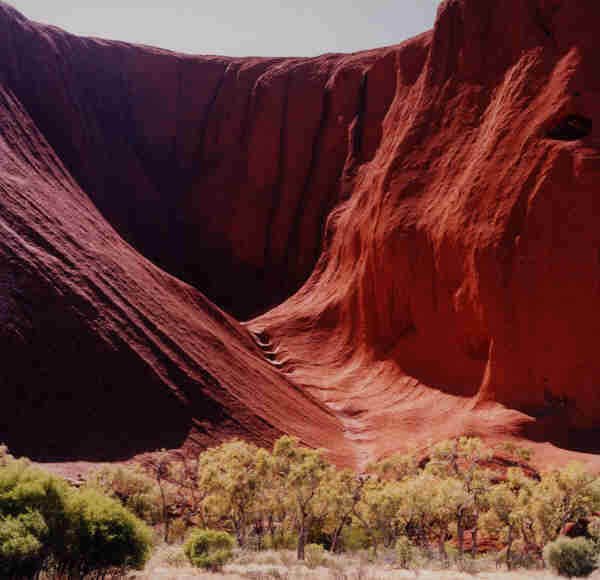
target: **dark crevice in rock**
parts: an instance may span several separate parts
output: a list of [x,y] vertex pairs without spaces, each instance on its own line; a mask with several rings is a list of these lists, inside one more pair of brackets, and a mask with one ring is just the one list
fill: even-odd
[[285,80],[285,85],[281,115],[279,142],[279,155],[277,173],[277,178],[273,188],[271,209],[269,213],[266,231],[264,263],[267,268],[274,266],[273,260],[272,241],[274,236],[280,235],[280,232],[274,232],[274,223],[282,201],[283,195],[283,186],[285,178],[285,172],[287,152],[287,145],[289,96],[292,75],[288,74]]
[[208,127],[212,117],[215,107],[231,66],[230,62],[224,69],[222,75],[217,84],[214,92],[206,107],[201,126],[199,131],[200,137],[198,141],[199,145],[199,149],[196,153],[195,158],[202,160],[204,156],[206,136],[208,132]]
[[359,90],[356,120],[352,142],[352,146],[353,156],[357,159],[359,159],[363,150],[363,128],[366,109],[367,97],[367,86],[368,74],[366,71],[362,77]]
[[[321,157],[322,141],[326,128],[330,113],[331,105],[331,99],[330,90],[324,85],[323,92],[323,99],[321,111],[321,116],[318,128],[313,138],[311,159],[302,192],[299,198],[299,202],[294,215],[294,222],[290,233],[288,245],[286,251],[286,264],[288,273],[296,271],[296,266],[293,262],[294,259],[298,260],[298,254],[301,243],[301,230],[302,218],[305,214],[305,208],[315,177],[319,161]],[[299,277],[304,277],[305,273],[301,272]]]
[[574,141],[586,137],[591,133],[593,124],[591,119],[578,115],[569,115],[559,120],[547,133],[546,137],[551,139],[565,141]]

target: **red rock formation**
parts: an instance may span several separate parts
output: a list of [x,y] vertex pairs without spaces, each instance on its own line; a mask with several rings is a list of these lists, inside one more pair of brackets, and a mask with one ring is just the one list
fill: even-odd
[[[549,442],[567,449],[598,452],[600,358],[594,355],[600,322],[596,306],[600,284],[600,208],[594,191],[600,168],[595,42],[600,9],[590,0],[571,5],[557,0],[511,0],[502,3],[448,0],[441,5],[434,30],[398,46],[350,55],[327,55],[310,59],[237,59],[183,56],[156,49],[76,37],[29,21],[0,3],[0,80],[2,84],[0,224],[7,233],[0,243],[1,344],[7,356],[0,377],[9,402],[0,413],[0,434],[27,452],[64,457],[77,432],[74,457],[126,456],[157,446],[178,447],[195,438],[202,445],[234,433],[267,443],[283,431],[299,434],[307,443],[326,445],[339,462],[358,463],[406,445],[465,432],[493,438],[512,437],[540,442],[540,457],[553,454]],[[221,307],[242,318],[286,300],[247,325],[272,353],[268,364],[245,330],[200,294],[152,265],[139,254],[202,290]],[[48,433],[46,448],[39,450],[39,432]],[[108,222],[140,252],[125,244]],[[76,417],[73,429],[60,418]]]
[[[596,32],[600,19],[598,3],[515,1],[499,3],[452,0],[441,4],[434,33],[408,45],[429,45],[426,63],[416,77],[399,67],[395,98],[386,117],[380,145],[372,161],[360,168],[352,195],[329,216],[326,247],[311,278],[295,296],[251,323],[250,328],[268,334],[289,362],[288,377],[309,389],[341,413],[365,456],[392,450],[408,438],[416,442],[463,432],[491,437],[515,436],[597,453],[600,415],[598,338],[600,334],[600,232],[596,223],[600,213],[597,191],[600,163]],[[545,445],[537,454],[550,454]]]
[[149,450],[211,445],[235,435],[267,446],[288,429],[313,446],[330,440],[333,453],[341,463],[352,461],[337,417],[271,367],[246,330],[193,288],[157,268],[121,239],[73,180],[14,95],[3,87],[0,91],[0,339],[3,360],[0,366],[0,437],[14,452],[47,461],[124,459]]
[[314,59],[191,57],[153,48],[72,36],[58,29],[32,23],[5,7],[0,25],[0,49],[5,56],[0,69],[5,85],[13,91],[73,177],[119,233],[152,261],[199,288],[225,309],[245,319],[288,297],[309,276],[319,254],[323,224],[329,212],[343,194],[357,161],[371,158],[379,144],[382,121],[394,96],[397,47],[352,55],[327,55]]

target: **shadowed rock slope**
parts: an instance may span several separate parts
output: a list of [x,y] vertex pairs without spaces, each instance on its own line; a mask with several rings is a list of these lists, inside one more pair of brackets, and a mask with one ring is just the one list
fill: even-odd
[[3,353],[0,368],[0,439],[18,453],[45,460],[122,460],[151,449],[213,445],[233,435],[267,445],[289,429],[312,446],[330,440],[334,458],[351,462],[339,421],[332,413],[271,368],[247,331],[193,288],[157,268],[126,243],[102,217],[63,166],[13,93],[0,89],[0,341]]
[[[510,437],[535,442],[540,458],[599,452],[600,413],[598,340],[600,327],[600,208],[597,193],[600,164],[596,28],[600,25],[600,9],[593,1],[511,0],[503,3],[449,0],[441,4],[434,30],[398,46],[350,55],[276,59],[184,56],[161,50],[75,36],[30,21],[0,2],[0,228],[0,344],[2,348],[0,434],[15,451],[49,459],[116,459],[159,447],[203,446],[235,434],[266,445],[283,432],[298,434],[307,444],[327,446],[336,462],[355,465],[413,443],[467,432],[492,439]],[[243,327],[200,293],[240,319],[260,315]]]

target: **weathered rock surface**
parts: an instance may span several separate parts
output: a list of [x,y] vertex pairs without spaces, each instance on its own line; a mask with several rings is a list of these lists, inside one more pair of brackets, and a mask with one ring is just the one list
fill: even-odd
[[600,176],[600,83],[596,74],[600,9],[595,2],[514,1],[501,3],[452,0],[442,3],[433,35],[421,40],[429,44],[427,59],[416,80],[399,67],[396,94],[383,126],[382,141],[371,163],[361,169],[352,195],[329,216],[326,248],[312,277],[295,296],[250,324],[254,330],[266,332],[290,359],[288,377],[321,395],[330,405],[345,414],[366,454],[394,449],[400,437],[417,441],[464,432],[491,437],[513,435],[597,453],[600,416],[598,339],[600,335],[600,246],[598,180]]
[[[1,161],[0,178],[0,344],[6,357],[0,373],[4,404],[0,412],[0,437],[22,452],[49,458],[122,458],[148,449],[214,441],[235,434],[267,443],[284,431],[300,435],[306,443],[328,447],[337,461],[355,464],[410,444],[465,432],[492,438],[514,437],[538,443],[538,458],[574,451],[600,453],[600,358],[596,354],[600,325],[600,197],[599,81],[596,74],[600,9],[594,1],[512,0],[503,3],[449,0],[441,4],[434,30],[398,46],[350,55],[276,59],[183,56],[152,48],[78,37],[30,22],[0,2]],[[246,325],[264,348],[257,347],[246,330],[197,291],[152,264],[191,284],[226,311],[241,319],[265,312]]]
[[[208,446],[235,435],[267,445],[289,429],[310,445],[319,445],[325,436],[340,461],[350,461],[341,426],[334,414],[271,367],[247,330],[191,287],[159,269],[122,240],[72,178],[6,80],[0,91],[0,340],[3,361],[0,367],[0,437],[17,453],[44,460],[98,460],[125,459],[139,453],[164,447]],[[3,24],[12,22],[4,7]]]

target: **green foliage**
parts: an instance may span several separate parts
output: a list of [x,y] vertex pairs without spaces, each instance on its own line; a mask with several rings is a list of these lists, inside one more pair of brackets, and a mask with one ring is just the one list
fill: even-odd
[[315,512],[321,516],[320,522],[322,530],[322,534],[330,538],[329,545],[332,552],[339,550],[343,532],[352,521],[351,516],[356,506],[362,497],[364,485],[368,478],[357,475],[348,469],[338,470],[330,467],[326,472],[317,491]]
[[395,549],[398,565],[402,568],[409,569],[415,558],[415,551],[413,546],[410,540],[407,536],[400,536],[396,542]]
[[152,530],[117,501],[94,490],[85,490],[70,494],[67,505],[68,526],[65,535],[65,543],[57,558],[66,569],[88,573],[94,571],[107,571],[113,569],[142,569],[149,556],[152,543]]
[[600,547],[600,517],[594,517],[589,521],[587,529],[590,536],[593,541]]
[[115,466],[105,467],[93,473],[86,483],[86,487],[91,487],[119,500],[123,505],[137,516],[153,526],[162,521],[163,515],[160,505],[160,491],[155,481],[137,464],[136,466]]
[[296,437],[283,436],[275,444],[273,451],[273,458],[272,467],[288,497],[295,516],[299,524],[299,535],[297,555],[300,560],[304,559],[304,549],[308,535],[308,523],[310,519],[321,519],[324,503],[319,500],[319,489],[323,480],[330,472],[330,467],[324,456],[323,450],[317,449],[310,449],[300,446]]
[[502,446],[502,450],[510,457],[519,462],[528,463],[531,459],[533,452],[528,448],[522,448],[518,446],[511,442],[505,442]]
[[371,546],[371,541],[367,532],[363,526],[354,523],[344,528],[344,529],[341,535],[341,545],[344,551],[351,553],[367,549]]
[[203,488],[212,495],[210,504],[216,517],[229,519],[236,533],[236,537],[240,547],[245,546],[248,526],[254,522],[265,507],[266,499],[264,493],[265,486],[269,484],[272,457],[267,451],[240,440],[232,440],[203,453],[198,462],[199,479]]
[[[236,439],[197,454],[160,451],[147,457],[143,467],[124,466],[101,469],[80,492],[69,487],[64,481],[36,469],[26,459],[15,460],[0,444],[0,567],[0,577],[33,575],[37,571],[81,577],[141,567],[148,556],[152,534],[130,511],[153,525],[163,527],[164,541],[181,539],[192,527],[195,531],[187,536],[185,556],[197,566],[215,570],[230,558],[233,540],[225,531],[234,534],[240,547],[251,545],[255,550],[297,547],[297,557],[313,567],[323,556],[323,547],[336,551],[370,550],[374,559],[380,546],[395,550],[400,565],[408,568],[421,553],[430,560],[436,548],[443,563],[455,560],[463,571],[472,560],[463,557],[464,533],[469,529],[476,555],[478,537],[488,537],[504,546],[502,558],[509,567],[541,565],[543,546],[556,539],[566,523],[592,517],[600,508],[600,479],[576,463],[534,479],[524,464],[529,454],[509,444],[504,450],[519,467],[493,472],[488,467],[495,464],[491,450],[477,438],[463,437],[430,445],[423,459],[415,453],[393,456],[368,466],[366,473],[357,474],[347,469],[338,470],[327,462],[323,451],[303,447],[295,437],[283,436],[270,452]],[[600,523],[592,519],[588,530],[600,550]]]
[[0,518],[0,578],[24,578],[33,576],[44,567],[44,553],[42,541],[49,531],[43,518],[38,511],[28,511],[15,517],[11,516]]
[[414,451],[413,453],[403,454],[397,453],[380,461],[368,464],[366,469],[367,473],[375,475],[377,478],[382,479],[400,481],[408,477],[417,475],[420,471],[418,463],[418,456]]
[[52,573],[82,577],[110,570],[124,571],[130,568],[141,568],[149,553],[152,536],[151,530],[116,501],[92,490],[79,491],[71,488],[62,480],[35,468],[25,459],[16,460],[4,453],[0,470],[0,548],[3,577],[28,577],[44,570]]
[[227,562],[232,558],[232,552],[234,545],[234,540],[228,533],[211,530],[192,530],[188,536],[184,544],[184,551],[188,559],[193,566],[213,571],[218,571]]
[[305,546],[305,563],[309,568],[313,569],[323,564],[325,560],[326,556],[325,550],[322,545],[313,543]]
[[561,576],[572,577],[580,577],[587,576],[598,567],[598,556],[593,542],[581,537],[576,538],[561,537],[546,545],[544,549],[544,558],[547,564]]
[[567,522],[574,522],[600,509],[600,479],[590,473],[583,464],[574,462],[561,469],[544,474],[534,493],[534,515],[539,523],[540,531],[545,542],[554,540]]
[[406,514],[403,508],[408,500],[407,487],[409,480],[400,483],[393,480],[382,480],[370,479],[364,486],[361,498],[353,512],[356,518],[364,527],[370,538],[370,544],[376,556],[378,545],[382,542],[389,546],[393,545],[397,531],[403,529],[407,523]]

